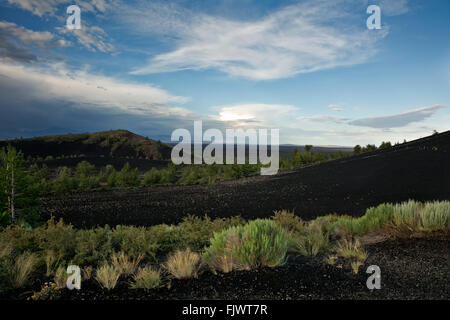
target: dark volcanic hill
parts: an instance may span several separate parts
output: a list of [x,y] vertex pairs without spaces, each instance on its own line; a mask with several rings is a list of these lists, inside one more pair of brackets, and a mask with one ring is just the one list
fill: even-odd
[[242,180],[225,182],[209,186],[165,186],[148,189],[105,191],[76,194],[69,196],[59,196],[42,199],[42,216],[47,219],[50,215],[61,217],[79,227],[107,224],[111,225],[122,224],[147,225],[178,222],[188,214],[202,215],[207,214],[211,217],[222,217],[240,215],[247,219],[272,216],[274,210],[284,209],[295,210],[295,213],[305,219],[311,219],[317,216],[333,213],[361,216],[367,207],[384,202],[399,202],[411,199],[422,201],[435,200],[450,200],[450,131],[440,134],[420,139],[392,147],[358,155],[326,162],[272,176],[263,176]]
[[5,141],[0,141],[0,148],[10,144],[23,152],[26,157],[45,157],[50,156],[55,157],[68,156],[101,157],[121,157],[142,158],[154,160],[170,159],[171,146],[160,142],[149,139],[125,130],[113,130],[93,133],[72,134],[56,135],[23,139],[17,139]]

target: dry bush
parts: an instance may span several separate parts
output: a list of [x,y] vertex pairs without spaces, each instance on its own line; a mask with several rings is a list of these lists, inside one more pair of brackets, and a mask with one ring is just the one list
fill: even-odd
[[9,277],[11,284],[12,288],[19,288],[25,285],[29,280],[30,276],[37,264],[39,260],[36,254],[28,252],[24,252],[16,258],[9,271]]
[[121,275],[121,270],[111,265],[109,265],[105,264],[97,268],[95,278],[104,289],[110,290],[115,288],[119,279]]
[[359,240],[358,239],[350,240],[344,238],[337,243],[336,250],[337,255],[342,257],[345,258],[354,258],[358,261],[363,262],[367,259],[368,254],[367,253],[362,247]]
[[143,257],[142,253],[138,255],[134,257],[135,256],[129,256],[122,251],[117,253],[113,253],[111,256],[111,262],[114,267],[121,271],[122,274],[129,275],[134,273]]
[[165,264],[165,267],[169,273],[178,279],[184,279],[188,278],[197,277],[200,266],[201,259],[199,254],[192,251],[189,248],[183,251],[179,250],[171,254],[170,254]]

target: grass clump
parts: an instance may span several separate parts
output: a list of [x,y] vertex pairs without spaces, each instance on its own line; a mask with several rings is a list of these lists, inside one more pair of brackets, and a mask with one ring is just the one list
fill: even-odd
[[422,224],[424,230],[429,231],[436,231],[445,230],[449,228],[450,214],[450,201],[436,201],[425,203],[422,211],[420,211],[420,215]]
[[337,243],[336,250],[337,255],[342,257],[345,258],[354,258],[358,261],[364,262],[367,258],[368,254],[367,253],[362,247],[358,239],[350,240],[348,240],[345,238],[343,239]]
[[144,256],[140,255],[135,256],[137,257],[129,256],[122,251],[117,253],[113,253],[111,256],[111,262],[112,266],[119,270],[120,270],[121,274],[129,275],[134,273],[143,257]]
[[409,199],[409,201],[394,205],[393,216],[393,222],[396,226],[400,226],[405,225],[411,228],[416,229],[420,226],[420,213],[423,208],[423,204]]
[[133,289],[142,289],[149,290],[161,287],[162,282],[161,279],[161,274],[160,270],[156,270],[150,267],[139,268],[139,269],[133,278],[134,282],[129,286]]
[[197,277],[200,266],[201,256],[197,253],[192,251],[189,248],[184,250],[179,250],[169,255],[167,260],[165,264],[165,267],[169,273],[173,276],[178,279],[185,279],[195,277]]
[[234,269],[242,269],[249,270],[264,266],[273,267],[280,265],[284,263],[289,243],[289,235],[284,229],[271,220],[265,219],[258,219],[245,224],[247,225],[233,227],[214,234],[214,237],[210,240],[211,244],[202,255],[205,260],[213,269],[228,272]]
[[18,256],[12,264],[9,270],[9,280],[12,288],[19,288],[25,285],[29,282],[30,276],[35,268],[39,260],[37,255],[33,253],[28,252],[24,252]]
[[97,268],[95,278],[102,287],[108,290],[114,289],[116,286],[119,279],[121,275],[121,270],[111,265],[105,264]]
[[329,232],[324,232],[320,226],[316,224],[311,224],[303,233],[295,235],[292,240],[291,245],[291,250],[299,253],[305,256],[315,256],[320,253],[326,253],[329,247]]

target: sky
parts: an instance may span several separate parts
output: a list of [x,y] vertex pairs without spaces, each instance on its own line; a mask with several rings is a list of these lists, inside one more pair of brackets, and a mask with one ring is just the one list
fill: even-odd
[[[280,129],[280,144],[299,144],[352,146],[358,144],[379,144],[383,141],[400,142],[450,130],[450,0],[302,0],[221,0],[135,1],[112,0],[0,0],[0,138],[27,137],[43,135],[125,129],[155,139],[170,141],[171,133],[177,128],[192,130],[194,121],[203,121],[203,129],[216,128],[223,131],[227,128]],[[68,6],[78,4],[81,14],[81,30],[67,29]],[[371,14],[366,12],[369,5],[379,5],[381,12],[381,29],[368,29],[366,21]]]

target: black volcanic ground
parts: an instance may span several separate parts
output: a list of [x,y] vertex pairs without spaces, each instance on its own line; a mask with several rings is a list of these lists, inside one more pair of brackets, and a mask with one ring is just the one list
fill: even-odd
[[236,181],[225,182],[210,186],[164,186],[134,190],[101,191],[57,196],[42,199],[41,213],[45,219],[51,215],[62,218],[78,227],[87,227],[107,224],[111,226],[119,224],[150,225],[164,223],[177,223],[188,214],[202,215],[207,214],[211,217],[222,217],[240,215],[247,219],[271,216],[274,210],[283,209],[295,210],[296,214],[307,220],[322,215],[332,213],[347,214],[356,216],[362,215],[367,207],[384,202],[399,202],[410,199],[423,201],[450,199],[450,131],[444,133],[413,141],[390,148],[315,165],[273,176],[259,177]]

